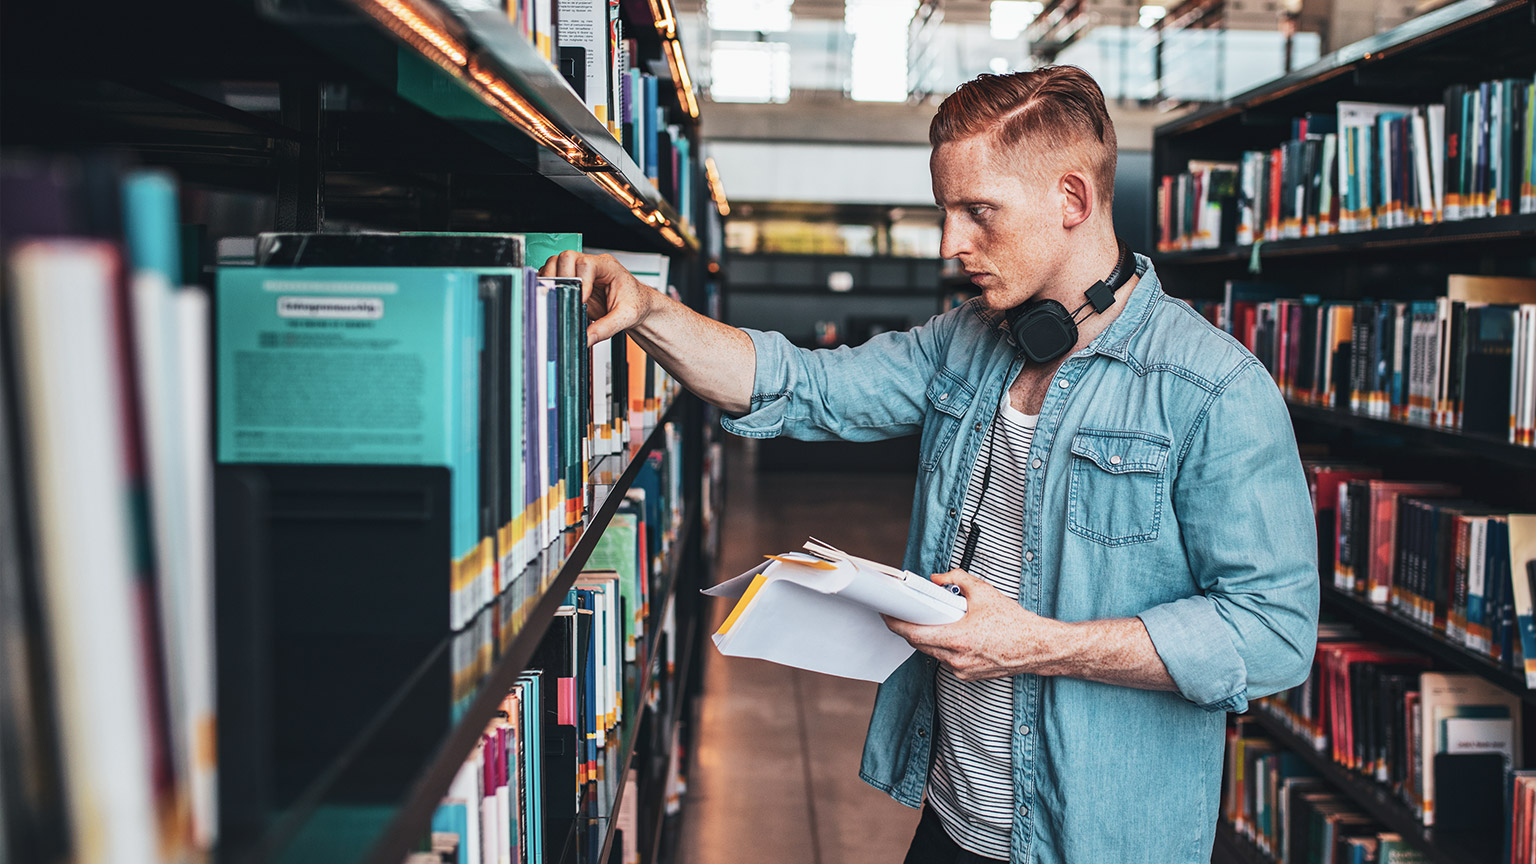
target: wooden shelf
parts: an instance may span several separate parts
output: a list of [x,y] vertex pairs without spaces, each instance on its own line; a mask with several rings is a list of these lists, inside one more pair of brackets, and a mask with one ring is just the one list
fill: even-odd
[[1332,408],[1286,399],[1293,419],[1354,429],[1377,435],[1393,436],[1423,447],[1449,450],[1495,463],[1518,468],[1536,468],[1536,447],[1513,444],[1501,437],[1469,433],[1447,428],[1370,416],[1347,409]]
[[1358,624],[1375,635],[1424,653],[1443,663],[1465,672],[1476,674],[1517,695],[1528,704],[1536,705],[1536,692],[1527,688],[1523,675],[1506,668],[1498,662],[1449,641],[1439,633],[1324,583],[1320,596],[1324,606]]
[[1501,838],[1471,834],[1448,834],[1425,828],[1403,802],[1379,785],[1343,768],[1313,748],[1288,728],[1284,723],[1259,706],[1251,714],[1263,730],[1283,746],[1301,756],[1325,779],[1389,831],[1397,833],[1425,854],[1431,864],[1497,864],[1502,847]]
[[[1300,239],[1268,241],[1259,245],[1259,261],[1281,257],[1400,252],[1404,250],[1449,245],[1521,241],[1536,242],[1536,214],[1515,215],[1340,234]],[[1157,265],[1229,264],[1248,261],[1253,257],[1254,245],[1234,245],[1211,249],[1159,252],[1150,255]]]

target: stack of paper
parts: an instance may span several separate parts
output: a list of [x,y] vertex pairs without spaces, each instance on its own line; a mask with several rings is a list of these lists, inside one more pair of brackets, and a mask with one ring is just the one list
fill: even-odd
[[812,539],[801,552],[767,556],[770,561],[702,593],[709,595],[739,598],[735,608],[713,638],[720,652],[728,656],[750,657],[837,676],[882,682],[913,653],[912,646],[887,628],[881,614],[922,625],[951,624],[965,615],[966,599],[914,574],[844,553]]

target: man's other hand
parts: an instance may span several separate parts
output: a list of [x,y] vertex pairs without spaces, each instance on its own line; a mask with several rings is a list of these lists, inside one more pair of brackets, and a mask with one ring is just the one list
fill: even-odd
[[641,324],[650,313],[659,292],[641,283],[610,254],[595,255],[566,251],[549,259],[538,272],[541,277],[579,277],[582,281],[582,298],[586,304],[590,322],[587,332],[589,346]]
[[934,657],[951,669],[957,678],[968,681],[1007,677],[1034,671],[1037,661],[1051,654],[1051,642],[1063,625],[1025,610],[1015,601],[988,583],[959,569],[932,576],[932,582],[941,585],[956,585],[967,601],[967,613],[953,624],[925,626],[882,616],[891,630],[908,641],[917,650]]

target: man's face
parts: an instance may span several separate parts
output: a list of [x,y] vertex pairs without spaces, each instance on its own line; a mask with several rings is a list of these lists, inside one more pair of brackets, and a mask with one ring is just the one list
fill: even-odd
[[997,310],[1009,309],[1031,298],[1049,281],[1058,261],[1062,218],[1060,194],[1053,194],[1053,172],[1045,165],[1034,171],[1018,154],[995,145],[986,135],[941,144],[931,155],[930,164],[935,200],[944,215],[941,257],[957,259],[990,308]]

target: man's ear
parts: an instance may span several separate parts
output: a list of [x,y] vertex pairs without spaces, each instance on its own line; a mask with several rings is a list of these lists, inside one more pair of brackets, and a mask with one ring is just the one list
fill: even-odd
[[1062,204],[1063,228],[1072,229],[1085,222],[1091,217],[1094,207],[1094,191],[1092,181],[1083,172],[1072,171],[1063,175],[1059,182]]

